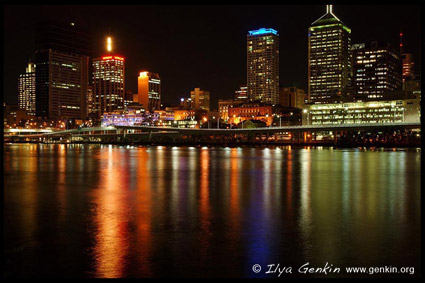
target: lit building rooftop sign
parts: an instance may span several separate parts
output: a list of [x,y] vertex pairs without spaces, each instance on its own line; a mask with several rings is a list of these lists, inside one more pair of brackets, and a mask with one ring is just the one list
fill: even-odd
[[124,61],[124,58],[119,56],[104,56],[103,55],[102,60],[109,60],[113,59],[117,60]]
[[277,31],[271,28],[259,28],[261,29],[250,31],[249,30],[249,35],[254,35],[269,34],[269,33],[276,34],[277,36],[278,32]]

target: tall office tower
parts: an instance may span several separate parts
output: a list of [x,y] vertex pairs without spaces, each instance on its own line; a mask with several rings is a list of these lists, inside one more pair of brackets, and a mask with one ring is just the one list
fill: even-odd
[[332,5],[327,5],[327,13],[311,24],[308,30],[308,102],[315,103],[324,103],[338,101],[343,95],[346,87],[350,81],[352,68],[351,65],[351,30],[339,19],[332,13]]
[[105,113],[124,108],[125,78],[125,66],[123,57],[110,55],[93,59],[93,80],[94,112],[99,117]]
[[250,98],[248,98],[247,86],[241,86],[240,89],[235,91],[235,99],[238,100],[242,101],[246,101]]
[[398,51],[389,44],[374,41],[366,44],[355,44],[352,49],[353,55],[353,71],[354,75],[353,79],[354,91],[356,99],[371,99],[383,97],[383,92],[395,90],[400,88],[402,84],[402,72],[400,56]]
[[78,119],[85,119],[87,115],[86,102],[87,89],[89,82],[89,57],[91,54],[91,38],[89,32],[76,26],[75,23],[66,24],[62,23],[42,22],[36,25],[36,30],[35,43],[36,49],[35,54],[36,100],[36,115],[53,119],[73,118]]
[[247,37],[247,89],[249,99],[253,101],[260,101],[269,104],[277,104],[279,100],[279,36],[276,30],[269,28],[261,28],[257,30],[249,31]]
[[136,96],[135,102],[137,102],[145,107],[145,110],[152,112],[160,109],[161,101],[160,103],[161,97],[161,83],[160,78],[158,74],[145,71],[139,73],[138,82],[138,93]]
[[87,114],[86,105],[86,99],[88,83],[88,71],[89,57],[76,54],[65,53],[51,49],[46,50],[36,51],[35,57],[36,67],[36,115],[53,119],[62,119],[66,118],[85,119]]
[[28,67],[26,69],[26,73],[19,75],[18,94],[18,99],[19,109],[26,110],[28,115],[35,115],[36,111],[36,103],[35,98],[36,100],[35,83],[36,83],[35,78],[35,65],[29,61]]
[[192,106],[195,110],[199,110],[200,109],[210,111],[210,92],[208,91],[202,90],[199,88],[195,88],[194,90],[190,92],[191,98]]

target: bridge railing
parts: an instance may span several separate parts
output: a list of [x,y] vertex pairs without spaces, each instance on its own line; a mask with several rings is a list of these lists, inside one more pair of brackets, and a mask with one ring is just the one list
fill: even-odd
[[300,125],[279,127],[247,128],[218,129],[212,128],[205,129],[193,128],[162,127],[146,126],[113,126],[103,127],[83,128],[58,131],[47,130],[47,132],[40,131],[36,134],[32,134],[16,135],[22,137],[37,137],[56,136],[89,132],[128,130],[132,129],[152,132],[155,131],[162,131],[186,133],[202,133],[219,134],[240,133],[240,134],[253,132],[258,133],[285,132],[317,131],[334,131],[352,129],[356,129],[387,128],[397,127],[398,128],[421,128],[421,122],[399,122],[397,123],[374,123],[325,125]]

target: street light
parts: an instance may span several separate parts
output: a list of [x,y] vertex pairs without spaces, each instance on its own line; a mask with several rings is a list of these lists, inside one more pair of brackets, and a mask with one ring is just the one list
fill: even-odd
[[238,120],[239,118],[239,124],[240,122],[243,130],[243,124],[241,120],[241,117],[239,115]]

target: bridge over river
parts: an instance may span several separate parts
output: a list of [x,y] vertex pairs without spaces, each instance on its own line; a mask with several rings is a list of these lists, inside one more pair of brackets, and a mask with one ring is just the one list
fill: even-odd
[[284,144],[337,144],[348,137],[350,139],[356,138],[380,140],[380,142],[396,141],[401,142],[407,137],[411,143],[413,138],[420,143],[420,135],[421,123],[415,122],[401,122],[403,123],[361,124],[315,125],[253,128],[245,128],[221,129],[211,128],[207,129],[143,126],[118,126],[83,128],[58,131],[48,131],[27,133],[23,131],[5,131],[4,141],[26,141],[51,143],[58,142],[70,142],[81,143],[88,142],[111,143],[139,143],[202,144],[206,143],[217,144],[269,143]]

